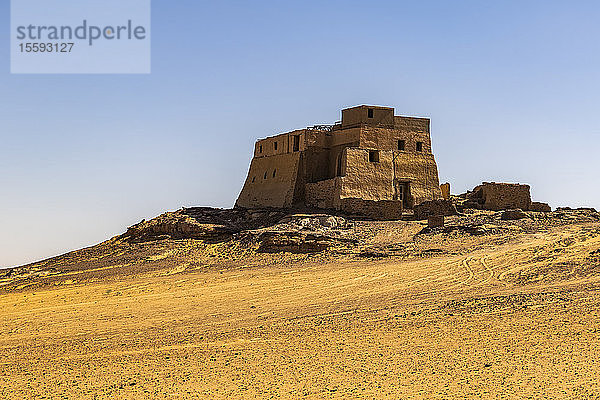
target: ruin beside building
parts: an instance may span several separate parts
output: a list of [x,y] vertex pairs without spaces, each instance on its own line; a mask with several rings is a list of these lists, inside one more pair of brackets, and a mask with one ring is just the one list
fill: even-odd
[[412,207],[424,201],[442,199],[437,167],[432,151],[430,135],[430,120],[426,118],[395,116],[393,108],[362,105],[342,110],[342,120],[333,125],[320,125],[281,134],[257,141],[246,181],[236,203],[236,207],[245,208],[310,208],[329,209],[376,218],[389,219],[399,218],[403,209]]
[[518,209],[526,211],[537,211],[548,212],[552,210],[548,204],[539,202],[532,202],[530,192],[530,186],[525,184],[509,183],[484,182],[476,187],[472,191],[465,194],[467,200],[463,206],[495,211],[514,209]]

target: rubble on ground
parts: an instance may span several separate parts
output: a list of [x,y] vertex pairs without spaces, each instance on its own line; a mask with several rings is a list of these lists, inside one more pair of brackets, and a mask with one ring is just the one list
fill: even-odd
[[529,208],[529,211],[542,212],[551,212],[552,210],[549,204],[541,202],[532,202]]
[[[432,214],[428,218],[433,219],[429,227],[412,219],[398,222],[367,221],[323,213],[304,213],[288,214],[289,210],[266,209],[262,210],[231,210],[204,208],[185,208],[174,212],[168,212],[148,221],[143,221],[129,228],[120,238],[133,243],[140,243],[167,239],[171,240],[190,239],[201,240],[208,243],[219,243],[233,240],[256,248],[258,252],[314,253],[326,250],[354,247],[356,251],[374,256],[380,253],[393,254],[397,252],[386,250],[364,250],[367,235],[380,235],[387,231],[415,225],[413,235],[459,235],[476,236],[507,233],[533,232],[555,226],[578,222],[600,222],[600,214],[592,209],[576,209],[560,208],[553,212],[537,212],[515,209],[492,211],[473,209],[467,213],[445,216]],[[445,204],[437,210],[454,212]],[[363,250],[356,250],[362,246]]]
[[503,220],[516,220],[530,217],[522,210],[520,209],[510,209],[508,210],[503,211],[500,218]]
[[419,220],[424,220],[431,216],[450,216],[459,214],[456,207],[451,200],[445,200],[437,200],[425,201],[418,205],[413,208],[414,214],[414,219]]

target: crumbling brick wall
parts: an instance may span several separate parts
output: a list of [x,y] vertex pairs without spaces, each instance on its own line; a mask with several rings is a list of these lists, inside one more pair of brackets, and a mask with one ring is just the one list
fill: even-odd
[[415,219],[420,220],[426,219],[431,216],[446,216],[457,215],[458,211],[452,201],[442,199],[438,200],[426,201],[418,205],[413,208],[414,214]]
[[355,198],[346,198],[341,200],[339,209],[344,212],[351,215],[358,215],[378,220],[396,220],[401,218],[403,208],[402,207],[402,202],[393,200],[386,200],[374,201]]
[[505,183],[485,182],[483,184],[476,187],[472,192],[467,195],[468,199],[477,203],[484,209],[496,211],[508,209],[517,209],[528,210],[531,204],[530,185]]

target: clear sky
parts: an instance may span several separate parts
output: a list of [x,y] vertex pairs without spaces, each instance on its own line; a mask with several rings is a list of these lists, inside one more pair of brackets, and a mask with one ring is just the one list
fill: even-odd
[[[396,114],[431,117],[433,147],[442,181],[450,181],[453,193],[461,193],[485,180],[531,183],[534,200],[549,202],[553,206],[600,206],[599,166],[600,132],[600,3],[596,1],[297,1],[244,1],[154,0],[152,16],[152,73],[148,75],[10,75],[8,27],[0,44],[0,54],[4,54],[0,77],[0,266],[18,265],[93,244],[120,233],[139,220],[185,206],[232,206],[242,186],[255,139],[306,126],[339,121],[341,108],[364,103],[396,107]],[[9,25],[9,1],[0,4],[3,21]]]

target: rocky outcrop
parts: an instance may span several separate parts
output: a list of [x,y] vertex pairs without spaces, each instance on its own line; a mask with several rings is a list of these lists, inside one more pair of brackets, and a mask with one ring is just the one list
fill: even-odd
[[208,242],[221,242],[236,238],[258,245],[258,252],[276,252],[285,251],[299,253],[318,252],[340,244],[355,242],[351,239],[345,238],[342,233],[354,227],[353,221],[337,216],[325,214],[287,214],[277,210],[227,210],[204,208],[195,208],[168,212],[148,221],[144,220],[130,227],[120,238],[133,242],[143,242],[166,239],[196,239]]
[[322,251],[332,247],[356,242],[356,240],[346,237],[343,233],[354,227],[354,222],[341,217],[324,214],[292,214],[284,218],[277,224],[273,226],[254,231],[250,231],[246,233],[254,242],[259,242],[258,252],[279,252],[284,251],[296,253],[309,253]]
[[180,212],[168,212],[148,221],[143,220],[139,223],[129,227],[124,236],[133,241],[141,242],[166,238],[171,239],[182,239],[186,238],[193,239],[216,240],[223,239],[230,236],[235,232],[235,228],[223,224],[205,223],[201,223],[191,217]]
[[275,224],[288,213],[284,211],[266,209],[256,210],[226,209],[219,209],[204,207],[197,207],[193,208],[183,208],[174,212],[167,212],[148,221],[144,220],[128,228],[127,232],[122,236],[131,241],[140,242],[163,239],[200,239],[208,241],[220,241],[229,240],[233,234],[246,230],[259,228]]

